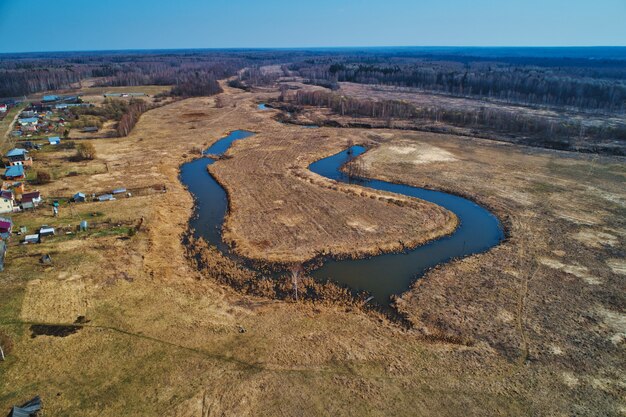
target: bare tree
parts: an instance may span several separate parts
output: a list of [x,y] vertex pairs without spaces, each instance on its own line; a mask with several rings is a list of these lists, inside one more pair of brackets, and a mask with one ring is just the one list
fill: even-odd
[[295,301],[297,302],[298,300],[298,286],[303,270],[303,269],[301,264],[294,264],[290,269],[290,276],[294,290]]

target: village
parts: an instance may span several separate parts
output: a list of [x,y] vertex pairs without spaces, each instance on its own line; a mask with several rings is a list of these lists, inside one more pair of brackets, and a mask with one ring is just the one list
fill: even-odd
[[[52,218],[58,217],[60,210],[71,210],[70,205],[92,201],[98,202],[113,201],[122,196],[127,198],[133,195],[124,187],[104,191],[88,193],[78,189],[72,196],[45,197],[39,190],[37,186],[52,181],[49,172],[38,169],[37,154],[54,152],[59,149],[73,149],[75,145],[69,138],[71,125],[67,121],[77,119],[69,110],[78,107],[95,107],[92,103],[84,102],[79,95],[64,96],[56,95],[44,95],[40,101],[25,102],[11,101],[0,104],[0,120],[7,115],[12,108],[19,110],[11,126],[5,147],[10,149],[3,154],[4,168],[0,193],[0,271],[4,270],[4,260],[11,245],[40,243],[61,233],[68,235],[87,231],[89,225],[87,220],[81,220],[73,227],[66,227],[61,231],[54,227],[43,224],[28,227],[20,223],[20,214],[36,210],[47,211]],[[83,126],[78,130],[82,133],[91,134],[99,131],[99,126]],[[127,94],[110,93],[104,95],[105,99],[112,97],[131,97],[143,95],[131,93]],[[47,263],[51,262],[50,256],[45,254],[41,257],[40,262]]]

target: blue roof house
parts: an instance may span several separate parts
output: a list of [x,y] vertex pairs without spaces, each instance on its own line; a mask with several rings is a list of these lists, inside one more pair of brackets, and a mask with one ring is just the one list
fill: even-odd
[[6,157],[10,158],[15,157],[25,157],[25,154],[29,152],[28,151],[24,149],[20,148],[12,148],[6,155]]
[[21,165],[14,165],[7,168],[6,169],[4,175],[5,179],[9,180],[12,179],[17,179],[24,178],[24,167]]
[[56,136],[58,137],[49,137],[48,140],[50,145],[59,145],[61,141],[60,137]]
[[38,118],[36,117],[31,117],[27,118],[22,118],[17,121],[21,124],[19,125],[33,125],[38,123]]

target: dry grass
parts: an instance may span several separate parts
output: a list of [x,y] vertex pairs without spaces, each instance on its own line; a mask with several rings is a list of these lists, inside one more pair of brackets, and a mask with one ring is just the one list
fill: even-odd
[[[87,165],[107,165],[107,172],[69,177],[42,187],[44,195],[100,191],[123,185],[128,188],[165,184],[168,191],[104,203],[87,203],[61,209],[61,217],[54,219],[47,210],[15,216],[16,224],[77,224],[81,218],[111,219],[110,233],[58,236],[40,245],[11,246],[0,284],[0,330],[10,337],[14,346],[6,362],[0,362],[0,410],[41,394],[47,415],[115,416],[122,415],[212,416],[217,415],[408,415],[436,416],[617,415],[623,410],[623,340],[615,336],[623,332],[623,276],[614,272],[624,244],[623,161],[594,161],[457,137],[389,131],[374,139],[384,147],[419,142],[451,152],[457,161],[412,164],[410,171],[387,162],[369,161],[370,174],[470,194],[510,220],[512,238],[498,249],[434,270],[399,302],[417,328],[409,331],[364,313],[339,306],[281,302],[241,295],[200,275],[187,260],[180,240],[192,210],[192,198],[178,181],[178,165],[191,157],[190,148],[205,147],[232,129],[249,129],[260,133],[234,145],[231,159],[213,165],[226,183],[232,175],[228,163],[240,168],[246,151],[269,158],[261,176],[272,170],[298,189],[284,195],[291,205],[306,191],[330,198],[332,193],[295,175],[316,154],[307,142],[319,134],[321,156],[339,150],[349,135],[362,139],[367,132],[326,129],[309,133],[271,121],[272,111],[256,111],[256,95],[226,88],[222,108],[215,108],[213,99],[185,100],[145,113],[130,137],[94,141],[98,158]],[[63,338],[48,336],[29,337],[31,323],[70,324],[81,314],[89,321],[82,330]],[[600,282],[592,284],[564,270],[535,265],[539,257],[559,260],[550,264],[583,267]],[[581,232],[612,235],[614,246],[583,244],[575,238]],[[134,224],[144,217],[144,226],[132,237],[116,233],[115,223]],[[441,342],[447,338],[474,340],[471,347]],[[53,264],[45,267],[37,262],[41,253],[51,253]],[[281,162],[269,154],[274,139],[276,152],[293,160]],[[337,190],[336,199],[356,199],[378,204]],[[529,352],[527,364],[519,364],[522,349]],[[283,171],[294,165],[294,178]],[[181,114],[198,114],[190,121]]]

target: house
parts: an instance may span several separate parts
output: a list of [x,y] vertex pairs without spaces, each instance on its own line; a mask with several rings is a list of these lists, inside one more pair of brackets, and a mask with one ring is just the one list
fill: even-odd
[[8,108],[7,104],[0,104],[0,113],[6,113],[8,109]]
[[4,175],[5,179],[10,180],[21,179],[25,178],[24,169],[25,168],[21,165],[14,165],[6,168]]
[[10,213],[14,211],[14,202],[13,191],[4,190],[0,192],[0,213]]
[[5,239],[5,240],[9,238],[12,231],[12,228],[13,224],[12,220],[8,218],[0,217],[0,238]]
[[59,145],[61,141],[60,137],[56,136],[58,137],[52,137],[48,138],[48,141],[50,145]]
[[31,110],[26,110],[28,111],[22,111],[20,114],[20,118],[32,118],[37,116],[37,114],[36,112]]
[[101,202],[115,200],[115,199],[112,194],[105,194],[100,196],[99,195],[98,200]]
[[73,197],[74,202],[84,202],[86,201],[86,197],[84,193],[80,192],[77,192]]
[[27,126],[36,126],[38,122],[38,117],[28,117],[26,118],[22,118],[18,119],[18,122],[22,127]]
[[32,166],[32,158],[28,157],[28,151],[24,149],[18,148],[12,148],[6,155],[9,161],[9,165],[14,166],[12,165],[17,165]]
[[42,99],[42,102],[52,102],[60,100],[60,97],[56,95],[44,95]]
[[45,226],[45,225],[41,227],[39,231],[39,236],[42,237],[50,236],[55,235],[55,230],[53,227]]
[[21,202],[22,204],[31,202],[35,208],[36,207],[42,202],[41,196],[39,191],[35,191],[31,192],[22,194],[21,198]]

